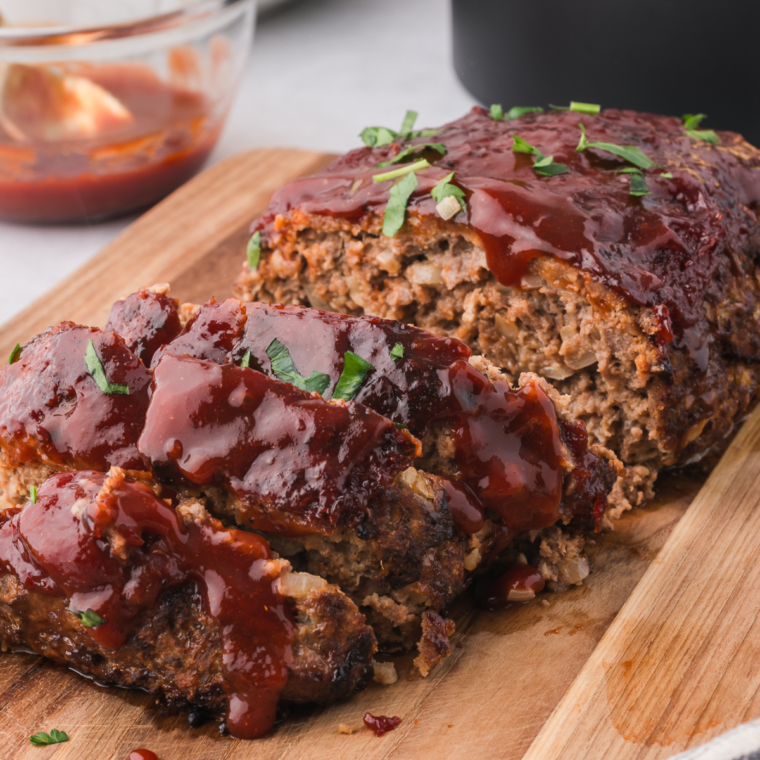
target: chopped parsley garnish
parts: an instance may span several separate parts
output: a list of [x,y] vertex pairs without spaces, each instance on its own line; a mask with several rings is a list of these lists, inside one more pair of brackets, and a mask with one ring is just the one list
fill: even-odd
[[106,623],[105,619],[90,609],[88,609],[82,612],[72,612],[86,628],[94,628]]
[[249,268],[251,270],[257,269],[260,261],[261,245],[261,235],[259,230],[253,234],[249,240],[246,251]]
[[404,357],[404,346],[400,343],[396,343],[391,350],[390,354],[393,361]]
[[691,138],[702,140],[714,145],[719,144],[720,140],[718,136],[714,130],[701,130],[697,129],[702,120],[707,116],[704,114],[684,114],[682,118],[684,129],[684,133]]
[[552,156],[545,157],[539,150],[518,135],[514,135],[514,143],[512,149],[515,152],[530,154],[536,156],[533,166],[534,171],[538,174],[544,176],[553,176],[567,172],[569,168],[565,165],[560,163],[555,163]]
[[111,395],[129,395],[129,386],[109,382],[92,340],[88,342],[85,354],[85,362],[89,372],[102,392]]
[[490,114],[493,119],[499,121],[508,121],[520,117],[529,113],[539,112],[543,112],[543,108],[539,107],[512,107],[505,115],[501,104],[492,104],[490,108]]
[[456,199],[462,211],[466,210],[465,195],[464,191],[456,185],[451,184],[456,172],[452,172],[440,180],[432,189],[431,194],[435,201],[440,204],[448,197],[452,197]]
[[416,131],[411,131],[418,115],[416,111],[408,110],[405,115],[400,132],[395,131],[385,127],[367,127],[360,133],[360,137],[366,146],[371,148],[380,147],[393,143],[397,138],[402,140],[430,136],[436,134],[441,130],[431,129],[427,129]]
[[344,367],[333,394],[332,398],[335,399],[351,400],[355,395],[363,382],[369,370],[374,369],[372,364],[351,351],[346,351],[344,358]]
[[22,352],[21,344],[17,343],[11,352],[8,360],[8,364],[13,364],[20,356]]
[[408,430],[408,426],[402,423],[396,422],[394,422],[395,427],[401,430]]
[[628,161],[641,169],[649,169],[658,166],[637,147],[633,146],[618,145],[613,143],[603,142],[590,142],[587,140],[585,128],[583,124],[578,124],[581,131],[581,138],[576,149],[579,152],[591,148],[600,150],[611,153]]
[[665,173],[661,173],[659,176],[659,177],[668,179],[672,179],[673,178],[673,174],[671,172],[667,172]]
[[639,173],[630,173],[630,179],[629,194],[632,196],[644,196],[650,194],[643,174]]
[[[414,171],[409,171],[401,180],[390,189],[389,199],[384,214],[382,233],[388,237],[394,237],[403,225],[408,201],[418,184]],[[427,161],[422,162],[427,166]],[[392,171],[387,174],[394,174]]]
[[249,348],[245,353],[241,361],[240,366],[242,368],[249,368],[250,366],[251,352]]
[[394,164],[402,163],[406,160],[411,161],[418,158],[427,150],[435,150],[443,157],[447,151],[445,145],[438,143],[425,143],[423,144],[411,146],[402,151],[392,159],[381,162],[377,165],[378,168]]
[[317,391],[321,396],[330,384],[330,377],[323,373],[313,371],[308,378],[303,377],[297,370],[287,347],[276,338],[267,347],[266,352],[271,362],[273,372],[278,379],[291,384],[302,390],[309,392]]
[[423,169],[431,167],[429,163],[425,158],[415,162],[416,163],[409,164],[394,170],[375,175],[373,175],[373,182],[378,183],[395,178]]
[[589,114],[598,114],[601,110],[601,106],[598,104],[594,104],[571,101],[570,106],[568,107],[562,106],[558,106],[550,104],[549,107],[554,110],[566,110]]
[[30,500],[31,504],[36,504],[37,502],[37,492],[38,490],[36,486],[31,486],[29,490],[30,496]]
[[52,729],[50,733],[42,732],[37,733],[30,736],[30,742],[36,746],[42,746],[66,742],[69,741],[68,735],[64,732],[57,729]]

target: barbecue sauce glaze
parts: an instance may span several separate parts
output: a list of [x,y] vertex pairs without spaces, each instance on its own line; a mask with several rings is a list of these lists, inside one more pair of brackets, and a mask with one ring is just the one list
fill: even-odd
[[[698,326],[703,294],[732,248],[740,251],[757,229],[755,213],[760,203],[760,161],[744,149],[738,135],[721,131],[719,147],[686,136],[680,119],[611,109],[596,115],[554,110],[496,122],[486,110],[476,106],[468,115],[441,128],[437,134],[374,149],[361,148],[348,153],[314,176],[295,180],[274,193],[269,209],[252,227],[261,231],[264,245],[276,246],[281,225],[276,222],[296,208],[306,214],[324,215],[357,222],[368,214],[383,214],[394,180],[374,183],[371,176],[385,170],[376,166],[410,145],[432,142],[445,144],[448,153],[417,175],[418,185],[407,206],[410,213],[439,220],[430,189],[449,172],[456,171],[454,182],[466,192],[468,206],[451,221],[471,227],[482,241],[490,271],[502,285],[518,286],[531,260],[545,254],[574,265],[613,290],[628,303],[654,308],[662,340],[674,339],[691,350],[704,343]],[[594,149],[576,151],[581,135],[579,125],[585,125],[588,141],[637,146],[660,167],[644,172],[650,195],[639,197],[629,195],[629,176],[615,171],[632,165],[611,153]],[[534,156],[512,151],[515,134],[569,168],[568,173],[544,178],[533,171]]]
[[[226,529],[215,519],[193,522],[181,521],[173,507],[157,497],[147,483],[115,469],[108,474],[91,471],[70,472],[52,476],[40,487],[36,503],[27,503],[23,510],[8,510],[0,519],[0,566],[17,576],[28,591],[68,598],[71,614],[91,610],[106,621],[88,630],[95,641],[108,650],[121,646],[128,638],[137,619],[154,607],[159,596],[167,589],[194,583],[206,612],[218,622],[225,688],[229,702],[225,723],[231,734],[239,738],[254,738],[266,734],[274,723],[279,695],[285,685],[292,656],[293,628],[289,608],[277,589],[278,571],[273,567],[268,543],[255,533]],[[125,541],[126,556],[113,551],[108,538],[115,532]]]

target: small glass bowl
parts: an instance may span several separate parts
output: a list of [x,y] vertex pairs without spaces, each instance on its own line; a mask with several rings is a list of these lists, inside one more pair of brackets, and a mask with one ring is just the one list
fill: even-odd
[[255,0],[3,0],[0,33],[0,220],[43,223],[99,220],[150,206],[181,185],[199,169],[216,142],[241,78],[255,23]]

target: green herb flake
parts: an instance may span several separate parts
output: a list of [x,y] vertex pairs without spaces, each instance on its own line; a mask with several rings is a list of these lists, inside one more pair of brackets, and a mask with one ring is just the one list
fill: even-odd
[[491,118],[495,120],[500,121],[504,120],[503,108],[501,104],[492,104],[490,107],[490,114]]
[[671,179],[673,178],[673,174],[671,172],[667,172],[665,173],[661,173],[659,176],[659,177],[667,179]]
[[459,203],[462,210],[466,210],[465,194],[463,190],[457,186],[451,184],[456,172],[451,172],[439,181],[431,190],[431,194],[435,201],[439,204],[447,197],[454,197]]
[[94,628],[106,623],[105,619],[90,609],[88,609],[82,612],[72,612],[73,615],[78,618],[83,625],[88,628]]
[[418,116],[418,112],[411,110],[407,110],[401,127],[400,134],[404,135],[409,134],[412,130]]
[[384,127],[367,127],[360,133],[360,137],[366,146],[372,148],[379,147],[390,144],[399,136],[397,132]]
[[552,156],[545,156],[536,148],[518,135],[514,135],[513,151],[532,155],[536,156],[533,166],[535,172],[542,176],[555,176],[566,172],[570,169],[565,165],[560,163],[555,163]]
[[297,370],[287,347],[276,338],[271,341],[266,351],[271,363],[273,371],[278,380],[289,383],[302,390],[309,392],[317,392],[322,396],[330,383],[330,376],[323,373],[313,371],[308,378],[303,377]]
[[390,354],[393,361],[403,358],[404,354],[404,346],[400,343],[396,343],[391,350]]
[[406,165],[397,169],[375,175],[373,175],[373,181],[377,183],[397,178],[416,171],[430,167],[429,163],[426,159],[422,159],[414,163]]
[[249,368],[250,366],[251,352],[249,348],[245,353],[241,361],[240,366],[242,368]]
[[689,130],[684,130],[686,135],[691,138],[701,140],[709,143],[713,145],[717,145],[720,143],[720,139],[716,132],[712,130],[695,130],[691,129]]
[[57,729],[52,729],[50,733],[42,732],[37,733],[30,736],[30,742],[36,746],[43,746],[66,742],[69,741],[68,735],[64,732]]
[[395,427],[401,430],[408,430],[408,426],[402,423],[396,422],[394,422]]
[[644,177],[641,173],[632,173],[630,176],[630,181],[629,194],[632,196],[644,196],[650,194]]
[[440,143],[426,143],[412,146],[411,146],[402,151],[392,159],[381,162],[377,165],[379,168],[398,163],[404,163],[405,160],[411,161],[419,158],[421,154],[428,150],[433,150],[439,153],[441,157],[445,155],[447,151],[446,146]]
[[[418,184],[414,171],[411,171],[390,189],[389,199],[384,214],[382,233],[388,237],[394,237],[403,225],[408,201]],[[424,164],[428,165],[425,160]]]
[[36,486],[31,486],[29,490],[31,504],[36,504],[37,502],[37,494],[38,490]]
[[253,234],[249,240],[246,251],[249,268],[251,270],[256,270],[259,264],[261,251],[261,235],[259,230]]
[[685,114],[682,116],[683,128],[686,130],[693,130],[697,128],[703,119],[707,118],[707,114]]
[[600,150],[611,153],[628,161],[641,169],[649,169],[658,166],[638,148],[634,146],[627,146],[604,142],[588,142],[585,129],[584,124],[578,124],[581,131],[581,138],[576,149],[579,152],[591,148]]
[[589,114],[598,114],[601,110],[601,106],[598,104],[593,104],[578,102],[571,102],[570,105],[569,110],[582,113]]
[[530,113],[543,112],[543,108],[539,107],[512,107],[505,115],[501,104],[492,104],[490,110],[490,114],[493,119],[499,121],[509,121],[520,117]]
[[16,362],[22,353],[22,349],[21,344],[17,343],[11,352],[8,360],[8,364],[11,365]]
[[85,362],[89,372],[102,392],[111,395],[129,395],[129,386],[111,383],[108,379],[92,340],[88,342],[85,354]]
[[347,351],[344,356],[344,368],[336,386],[332,398],[335,399],[351,400],[356,394],[370,369],[375,369],[372,364],[351,351]]
[[549,104],[549,108],[553,110],[564,111],[569,111],[571,107],[567,106],[558,106],[553,104]]

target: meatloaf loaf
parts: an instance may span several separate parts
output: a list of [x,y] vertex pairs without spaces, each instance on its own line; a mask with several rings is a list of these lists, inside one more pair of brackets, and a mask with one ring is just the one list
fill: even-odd
[[[453,623],[444,617],[447,606],[485,567],[522,558],[520,568],[511,568],[518,598],[532,597],[536,581],[524,563],[532,558],[544,580],[559,586],[578,583],[589,573],[580,532],[599,529],[617,464],[613,454],[587,444],[584,427],[566,414],[563,399],[540,378],[526,373],[517,389],[461,342],[388,320],[343,316],[306,308],[228,301],[184,309],[184,327],[177,304],[160,288],[137,293],[114,306],[106,331],[64,322],[18,348],[0,374],[0,637],[6,647],[26,646],[110,682],[151,689],[179,707],[210,709],[238,736],[258,735],[270,727],[278,701],[331,701],[361,687],[372,674],[376,636],[387,650],[419,645],[418,669],[424,674],[448,652]],[[189,675],[177,664],[184,660],[194,663]],[[262,657],[278,666],[261,670]]]
[[400,134],[380,129],[369,130],[368,146],[348,153],[315,176],[295,180],[276,192],[267,211],[253,224],[252,254],[234,289],[240,298],[303,304],[356,315],[370,314],[409,322],[442,335],[457,337],[508,373],[536,372],[569,397],[570,412],[586,423],[591,439],[615,451],[626,465],[611,497],[610,517],[649,498],[659,469],[692,461],[725,438],[756,401],[760,374],[760,273],[757,266],[759,248],[760,153],[734,133],[693,130],[695,117],[687,120],[618,110],[584,113],[571,110],[534,111],[510,120],[498,109],[474,108],[468,115],[437,130]]

